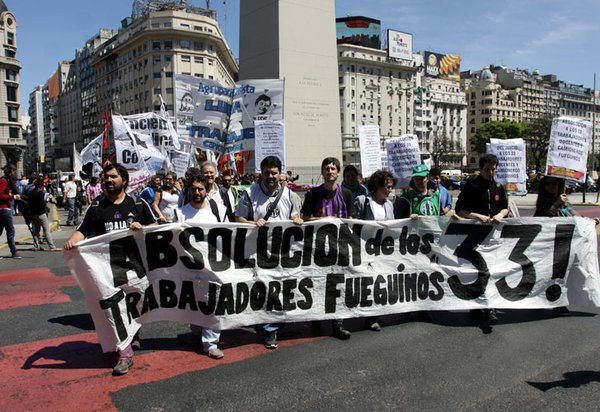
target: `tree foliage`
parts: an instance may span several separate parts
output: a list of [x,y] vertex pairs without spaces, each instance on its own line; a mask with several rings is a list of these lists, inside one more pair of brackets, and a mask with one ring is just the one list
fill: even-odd
[[493,138],[498,139],[505,139],[524,138],[531,132],[531,127],[528,123],[523,123],[507,121],[494,121],[485,124],[477,129],[476,133],[470,139],[474,149],[479,153],[485,153],[486,149],[485,145]]
[[534,119],[530,124],[530,130],[524,138],[526,143],[528,159],[533,162],[536,171],[541,171],[543,166],[545,166],[552,124],[552,118],[540,118],[538,119]]
[[457,141],[453,141],[444,135],[445,136],[435,136],[432,142],[432,146],[429,151],[434,165],[437,167],[452,165],[454,166],[461,165],[463,156],[465,156],[464,148],[462,147],[461,143]]

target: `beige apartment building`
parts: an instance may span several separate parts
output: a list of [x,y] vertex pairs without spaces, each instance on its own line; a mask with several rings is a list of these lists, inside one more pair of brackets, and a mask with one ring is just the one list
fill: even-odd
[[157,110],[160,106],[159,94],[163,97],[169,111],[173,114],[175,92],[175,74],[185,74],[213,80],[232,87],[238,76],[238,65],[217,24],[215,12],[183,5],[172,4],[162,10],[149,12],[134,19],[125,19],[119,33],[96,50],[92,64],[96,71],[96,98],[100,116],[105,111],[126,115]]
[[0,0],[0,168],[9,163],[17,164],[19,172],[23,172],[23,152],[26,148],[26,143],[22,136],[22,129],[20,111],[20,101],[19,82],[21,63],[17,58],[17,21],[15,17],[8,9],[2,0]]
[[364,125],[380,125],[381,149],[385,151],[385,140],[414,132],[414,94],[415,76],[418,70],[414,61],[391,59],[387,57],[387,51],[348,44],[339,44],[337,48],[338,52],[338,63],[343,163],[360,166],[359,126]]

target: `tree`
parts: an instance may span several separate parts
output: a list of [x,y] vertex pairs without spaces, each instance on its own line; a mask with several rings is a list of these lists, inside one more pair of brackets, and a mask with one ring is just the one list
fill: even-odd
[[471,138],[471,143],[476,151],[479,153],[486,153],[486,143],[489,143],[491,138],[500,139],[506,139],[525,138],[530,132],[531,125],[524,123],[506,121],[494,121],[485,124],[477,129],[476,133]]
[[464,151],[460,142],[449,139],[446,135],[442,136],[439,135],[433,138],[431,149],[429,151],[434,165],[437,167],[444,165],[461,165],[463,156],[465,155]]
[[538,118],[540,119],[535,119],[529,124],[530,128],[529,132],[524,137],[526,144],[529,157],[533,160],[536,171],[541,171],[544,164],[545,164],[547,155],[552,123],[552,118]]

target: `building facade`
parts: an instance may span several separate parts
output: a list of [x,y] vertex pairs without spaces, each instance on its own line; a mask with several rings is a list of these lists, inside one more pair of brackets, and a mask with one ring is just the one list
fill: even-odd
[[387,57],[387,51],[348,44],[338,44],[338,66],[343,163],[360,166],[359,128],[363,125],[380,125],[381,150],[385,150],[385,140],[414,132],[414,90],[417,67],[414,61],[391,59]]
[[20,111],[20,96],[19,83],[21,63],[17,58],[17,21],[14,15],[9,11],[4,2],[0,0],[0,168],[9,163],[14,163],[22,174],[23,168],[23,152],[26,148],[26,143],[23,138]]

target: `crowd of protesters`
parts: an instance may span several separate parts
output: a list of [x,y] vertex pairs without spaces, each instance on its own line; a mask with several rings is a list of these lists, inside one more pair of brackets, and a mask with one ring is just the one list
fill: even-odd
[[[346,166],[342,171],[339,159],[327,156],[321,163],[322,184],[310,188],[302,198],[287,186],[299,177],[284,171],[280,159],[269,155],[260,164],[261,173],[236,176],[225,174],[218,176],[216,164],[209,162],[188,169],[184,176],[178,177],[172,172],[152,177],[146,187],[130,195],[126,190],[130,179],[127,170],[119,164],[107,164],[99,178],[93,178],[85,185],[70,177],[62,193],[62,200],[69,210],[68,224],[79,225],[64,246],[66,250],[72,249],[81,240],[106,233],[110,228],[140,230],[144,226],[183,221],[202,223],[239,222],[263,226],[272,221],[288,220],[300,226],[306,221],[330,217],[351,218],[379,221],[406,218],[415,220],[422,216],[449,216],[455,219],[473,219],[485,224],[498,224],[509,215],[508,201],[505,189],[494,180],[499,159],[492,155],[484,155],[479,162],[480,175],[468,182],[460,193],[453,211],[451,194],[440,185],[440,172],[423,164],[413,167],[409,188],[396,199],[394,189],[397,184],[395,177],[385,170],[378,170],[364,183],[355,166]],[[0,181],[0,230],[5,231],[12,257],[20,258],[14,243],[13,204],[18,202],[18,210],[31,226],[36,248],[42,248],[41,229],[50,251],[60,250],[55,246],[49,227],[47,202],[56,201],[51,182],[39,176],[17,180],[14,166],[8,164]],[[541,186],[536,207],[535,216],[574,216],[575,212],[552,178],[548,178]],[[218,348],[220,331],[191,325],[192,331],[200,336],[204,351],[210,358],[221,359],[225,354]],[[119,375],[127,373],[133,364],[133,352],[140,344],[137,334],[130,346],[118,352],[118,361],[112,374]],[[277,349],[278,324],[260,325],[266,349]],[[344,341],[352,336],[342,320],[333,320],[332,335]],[[498,320],[493,309],[470,311],[476,319],[489,323]],[[380,331],[384,323],[378,318],[369,318],[366,325],[373,331]],[[88,205],[80,224],[78,206]],[[114,216],[132,217],[115,223]],[[557,314],[569,313],[564,307]]]

